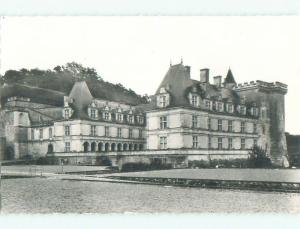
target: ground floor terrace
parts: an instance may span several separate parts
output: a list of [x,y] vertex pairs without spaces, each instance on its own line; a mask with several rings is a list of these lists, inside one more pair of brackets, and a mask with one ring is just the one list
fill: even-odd
[[213,163],[217,165],[223,162],[229,162],[233,161],[246,162],[250,157],[249,150],[218,150],[184,149],[169,149],[167,150],[141,150],[137,151],[133,150],[121,151],[110,151],[106,152],[100,151],[74,152],[58,152],[48,153],[47,157],[52,164],[55,164],[63,162],[67,164],[80,164],[103,165],[107,165],[116,166],[122,169],[124,165],[132,164],[133,165],[153,165],[171,168],[178,168],[207,166]]

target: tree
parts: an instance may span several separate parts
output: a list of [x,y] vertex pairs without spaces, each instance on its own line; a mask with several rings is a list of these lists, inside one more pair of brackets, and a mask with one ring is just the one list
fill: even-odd
[[271,165],[271,160],[270,158],[267,154],[267,150],[255,145],[252,149],[250,156],[250,166],[256,168],[263,168],[270,167]]
[[14,83],[19,81],[23,79],[24,77],[24,75],[19,71],[13,70],[10,70],[6,71],[3,77],[4,82],[9,83]]

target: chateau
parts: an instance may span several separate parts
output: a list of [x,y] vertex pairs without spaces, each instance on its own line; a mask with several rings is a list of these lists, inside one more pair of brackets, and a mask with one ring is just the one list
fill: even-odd
[[213,76],[213,83],[210,83],[209,69],[201,69],[199,79],[191,79],[190,72],[190,67],[179,63],[170,67],[154,95],[150,97],[150,101],[146,104],[134,104],[122,101],[118,97],[109,99],[94,97],[85,81],[76,82],[69,94],[21,85],[5,85],[1,88],[0,129],[0,160],[46,157],[54,163],[62,162],[72,164],[106,164],[119,165],[136,162],[150,163],[155,162],[170,164],[174,167],[186,166],[194,161],[248,159],[251,150],[255,144],[266,150],[273,163],[281,166],[287,156],[287,150],[285,134],[285,123],[284,96],[287,92],[287,85],[279,82],[268,83],[261,81],[253,81],[242,84],[237,84],[230,68],[224,79],[220,76]]

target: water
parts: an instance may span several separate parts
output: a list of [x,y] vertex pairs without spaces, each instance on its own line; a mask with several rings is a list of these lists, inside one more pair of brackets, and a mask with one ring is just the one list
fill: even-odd
[[76,181],[67,181],[55,179],[39,178],[27,178],[25,179],[10,179],[2,180],[3,213],[113,213],[136,212],[142,213],[165,212],[172,212],[176,213],[189,212],[216,212],[220,213],[227,212],[267,212],[300,213],[300,194],[274,193],[246,191],[222,190],[199,189],[195,188],[167,187],[151,185],[145,185]]

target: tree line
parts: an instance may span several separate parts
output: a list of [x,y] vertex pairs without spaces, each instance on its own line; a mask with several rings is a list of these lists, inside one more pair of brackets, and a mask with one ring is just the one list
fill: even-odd
[[86,67],[78,63],[74,62],[70,62],[60,66],[61,65],[56,66],[52,69],[45,70],[37,69],[39,68],[29,69],[23,68],[19,70],[10,70],[6,71],[4,75],[0,77],[0,84],[3,85],[4,83],[11,84],[19,84],[37,87],[54,90],[66,93],[69,93],[73,86],[76,81],[85,80],[92,88],[96,93],[104,87],[108,87],[114,91],[125,94],[131,97],[137,103],[145,103],[148,101],[148,97],[146,94],[142,96],[137,94],[131,88],[127,89],[121,83],[114,84],[104,81],[102,77],[97,72],[94,68]]

